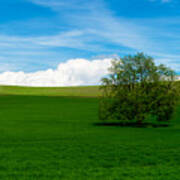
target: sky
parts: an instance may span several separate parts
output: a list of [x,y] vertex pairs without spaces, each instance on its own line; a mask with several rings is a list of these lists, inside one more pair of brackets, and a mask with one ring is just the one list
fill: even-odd
[[172,68],[178,73],[180,73],[180,13],[179,9],[180,5],[180,0],[129,0],[127,1],[121,0],[34,0],[0,0],[0,84],[42,86],[62,86],[98,84],[101,77],[107,73],[106,69],[110,66],[110,62],[114,57],[143,52],[148,55],[152,56],[157,64],[162,63]]

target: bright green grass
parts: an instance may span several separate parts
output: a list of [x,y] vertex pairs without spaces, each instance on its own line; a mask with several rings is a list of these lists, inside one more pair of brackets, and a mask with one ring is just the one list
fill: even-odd
[[0,86],[0,95],[23,95],[48,96],[73,96],[80,97],[84,96],[89,97],[96,97],[100,95],[101,93],[99,89],[99,86],[88,86],[70,87],[34,87],[30,87],[12,86]]
[[[98,87],[51,88],[42,88],[12,87],[4,86],[0,88],[0,179],[21,180],[62,179],[85,180],[93,179],[102,180],[170,180],[180,179],[180,123],[178,122],[180,117],[180,107],[177,108],[177,112],[173,120],[173,125],[167,128],[131,128],[94,126],[94,123],[98,122],[97,112],[98,112],[98,98],[89,98],[71,97],[74,96],[79,96],[94,97],[99,95]],[[61,96],[72,96],[70,97],[59,97]]]
[[13,180],[43,180],[47,179],[52,180],[57,179],[90,180],[88,179],[107,180],[180,180],[180,123],[178,123],[180,116],[180,106],[177,110],[177,114],[174,118],[174,126],[166,128],[143,128],[102,127],[93,125],[93,123],[98,122],[97,114],[98,106],[98,99],[94,98],[62,97],[30,96],[0,96],[0,179],[4,180],[8,179]]

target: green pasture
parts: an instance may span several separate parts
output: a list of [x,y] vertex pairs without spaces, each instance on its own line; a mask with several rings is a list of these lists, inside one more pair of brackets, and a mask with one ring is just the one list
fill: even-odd
[[5,87],[4,87],[0,87],[0,179],[5,180],[59,180],[64,179],[71,180],[180,180],[180,106],[178,107],[172,121],[171,126],[164,128],[140,128],[112,126],[99,126],[95,124],[98,122],[98,98],[93,98],[99,94],[98,87],[50,88]]
[[71,87],[30,87],[12,86],[0,86],[0,95],[20,95],[39,96],[68,96],[86,97],[96,97],[100,95],[101,93],[100,89],[99,91],[99,86],[89,86]]

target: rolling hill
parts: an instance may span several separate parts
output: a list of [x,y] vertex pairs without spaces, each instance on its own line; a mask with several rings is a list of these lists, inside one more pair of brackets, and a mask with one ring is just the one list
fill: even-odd
[[13,86],[0,86],[0,95],[24,95],[33,96],[31,95],[38,96],[67,96],[86,97],[96,97],[100,95],[101,93],[99,89],[99,86],[87,86],[69,87],[31,87]]
[[76,179],[81,180],[114,180],[118,179],[129,180],[146,180],[155,179],[162,180],[179,179],[180,175],[180,145],[179,141],[180,137],[180,125],[179,121],[180,115],[180,108],[178,105],[176,113],[173,118],[171,126],[164,128],[135,128],[115,126],[97,126],[98,118],[98,98],[90,98],[99,96],[98,87],[48,88],[10,87],[4,86],[0,88],[0,172],[0,179],[7,180],[12,180],[16,179],[25,180],[44,180],[48,179],[59,180],[59,179],[72,180]]

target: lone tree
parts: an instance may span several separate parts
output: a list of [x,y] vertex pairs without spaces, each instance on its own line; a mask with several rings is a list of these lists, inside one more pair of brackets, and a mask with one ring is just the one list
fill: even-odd
[[153,58],[142,53],[138,53],[133,56],[129,55],[122,58],[113,60],[111,68],[109,70],[110,74],[106,77],[102,79],[102,87],[103,94],[100,101],[99,114],[99,118],[102,120],[118,120],[127,123],[131,122],[136,123],[140,125],[145,123],[150,120],[150,123],[154,122],[169,122],[174,110],[177,98],[177,95],[175,79],[175,72],[169,68],[163,65],[155,65]]

